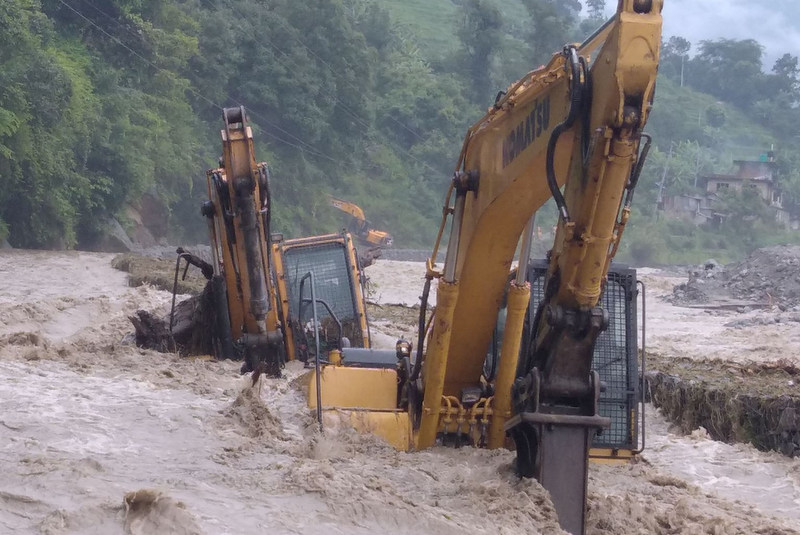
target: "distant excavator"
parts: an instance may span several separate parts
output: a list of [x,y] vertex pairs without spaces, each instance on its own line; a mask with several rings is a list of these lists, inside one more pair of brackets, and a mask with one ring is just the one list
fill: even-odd
[[328,195],[329,204],[334,207],[348,214],[352,217],[351,223],[348,227],[348,231],[358,239],[364,245],[371,247],[390,247],[393,243],[393,239],[391,235],[384,231],[374,229],[366,218],[363,210],[357,205],[349,201],[339,199],[332,196]]

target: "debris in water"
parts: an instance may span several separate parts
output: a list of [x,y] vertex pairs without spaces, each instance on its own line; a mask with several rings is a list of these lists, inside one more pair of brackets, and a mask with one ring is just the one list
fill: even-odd
[[176,501],[159,491],[151,489],[143,489],[126,493],[123,502],[125,509],[125,517],[124,524],[127,535],[149,535],[161,533],[175,535],[203,535],[190,513],[186,511],[186,506],[182,502]]

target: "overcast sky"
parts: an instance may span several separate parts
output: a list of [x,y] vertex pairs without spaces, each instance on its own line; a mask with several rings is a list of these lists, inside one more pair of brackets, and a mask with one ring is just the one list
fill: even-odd
[[[721,38],[740,39],[753,38],[764,46],[765,52],[762,58],[765,71],[770,71],[776,59],[786,53],[800,57],[800,0],[664,0],[664,8],[662,13],[664,20],[663,34],[666,41],[671,36],[677,35],[687,39],[694,45],[690,53],[695,54],[697,46],[701,40],[713,40]],[[606,0],[607,9],[612,15],[616,7],[616,0]]]

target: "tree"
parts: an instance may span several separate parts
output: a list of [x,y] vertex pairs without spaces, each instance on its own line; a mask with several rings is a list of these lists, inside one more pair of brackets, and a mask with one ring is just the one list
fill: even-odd
[[587,10],[589,19],[602,19],[606,16],[604,15],[606,2],[605,0],[586,0],[585,3]]
[[777,60],[772,69],[774,75],[771,80],[771,83],[775,84],[777,92],[785,95],[796,101],[800,95],[800,67],[798,67],[798,57],[787,53]]
[[749,109],[761,98],[767,89],[761,59],[763,48],[757,41],[750,39],[742,40],[720,39],[713,41],[701,41],[698,53],[690,62],[689,77],[688,82],[697,89],[711,94],[724,101],[729,102],[745,110]]
[[677,36],[673,36],[662,46],[660,65],[660,72],[679,82],[681,87],[684,85],[685,66],[689,58],[688,54],[691,48],[691,43],[685,38]]
[[722,191],[718,196],[715,206],[715,210],[723,214],[721,228],[726,235],[750,248],[756,246],[757,238],[762,230],[776,227],[774,215],[762,198],[757,189],[750,187],[745,183],[740,191],[734,190]]
[[456,33],[461,43],[462,54],[460,61],[468,74],[467,78],[472,88],[470,96],[474,103],[487,104],[493,96],[494,84],[492,75],[494,59],[501,41],[503,24],[503,18],[498,6],[494,0],[464,0],[462,4],[462,17]]
[[605,0],[588,0],[584,2],[587,14],[585,18],[580,22],[579,27],[581,36],[587,36],[591,34],[605,22]]
[[561,49],[564,45],[575,37],[575,22],[581,3],[572,1],[564,2],[556,0],[523,0],[524,5],[528,12],[531,20],[531,29],[528,36],[529,42],[532,48],[532,58],[535,64],[545,63],[553,53]]
[[800,109],[797,104],[800,99],[800,68],[798,68],[798,58],[789,54],[785,54],[776,61],[772,69],[772,74],[765,75],[765,90],[753,107],[752,112],[753,117],[763,125],[773,130],[782,138],[784,143],[793,143],[797,141],[800,134]]

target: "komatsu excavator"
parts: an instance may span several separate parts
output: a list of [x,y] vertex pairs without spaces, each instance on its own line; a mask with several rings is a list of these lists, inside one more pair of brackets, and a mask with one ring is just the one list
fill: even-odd
[[327,360],[330,352],[337,352],[344,347],[368,348],[370,343],[363,289],[363,276],[357,262],[354,245],[348,233],[284,240],[281,234],[271,233],[271,203],[268,165],[255,162],[252,132],[243,107],[223,109],[222,154],[219,168],[207,171],[208,199],[203,205],[202,212],[208,221],[213,255],[211,282],[216,322],[213,336],[216,355],[226,358],[244,357],[243,372],[254,372],[254,382],[260,372],[278,376],[284,360]]
[[[519,474],[537,478],[550,493],[562,527],[572,534],[584,534],[588,461],[592,438],[612,422],[598,413],[598,400],[604,387],[592,365],[596,341],[609,323],[608,311],[600,305],[609,270],[630,214],[631,202],[650,139],[643,131],[651,109],[659,60],[663,0],[619,0],[616,15],[581,45],[566,45],[547,65],[531,72],[500,94],[486,115],[468,130],[447,197],[443,220],[426,273],[415,358],[409,344],[400,341],[393,362],[385,355],[344,357],[340,366],[325,366],[310,387],[309,402],[324,420],[325,411],[349,412],[354,427],[378,434],[400,449],[420,449],[451,441],[498,448],[513,440]],[[544,293],[526,321],[531,287],[525,279],[535,212],[552,196],[560,213],[556,234],[541,281]],[[486,358],[503,301],[507,304],[496,372],[486,374]],[[443,267],[436,265],[437,251],[449,221],[449,239]],[[432,280],[437,279],[437,305],[430,318],[425,310]],[[509,283],[510,267],[521,241],[520,266]]]

